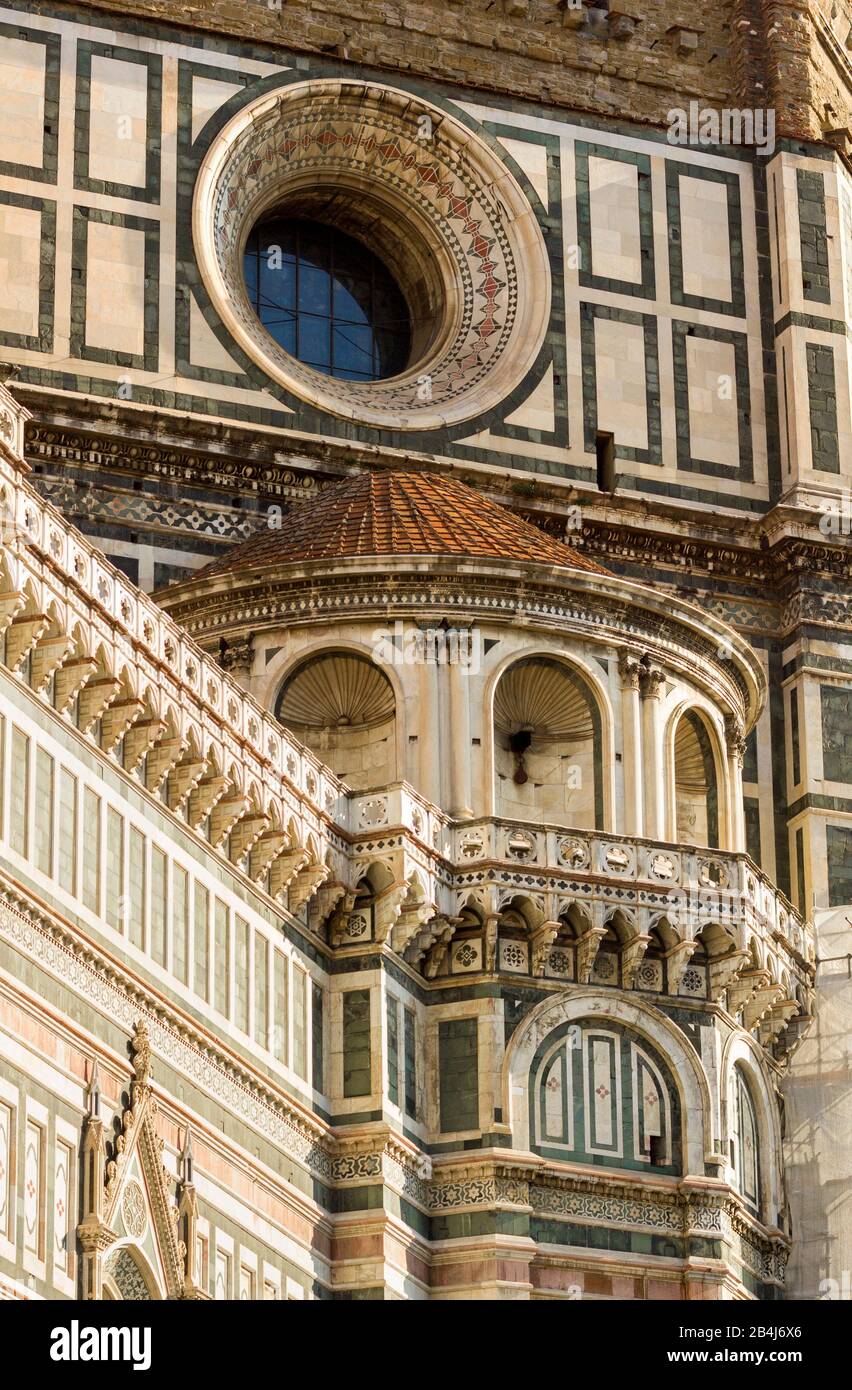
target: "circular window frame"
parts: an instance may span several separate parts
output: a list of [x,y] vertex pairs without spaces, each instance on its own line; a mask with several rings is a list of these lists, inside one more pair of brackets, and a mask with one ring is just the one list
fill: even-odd
[[[458,331],[462,313],[457,291],[447,295],[446,288],[453,266],[440,248],[430,247],[415,224],[405,221],[402,231],[390,219],[397,210],[383,207],[381,197],[344,173],[334,185],[297,181],[284,198],[274,198],[253,222],[247,219],[241,235],[240,262],[244,259],[247,242],[252,230],[272,218],[308,220],[332,227],[362,242],[381,260],[397,285],[408,308],[411,332],[411,348],[405,370],[381,381],[405,379],[416,368],[416,364],[436,352],[441,352]],[[259,330],[264,335],[269,332],[258,319]],[[374,234],[372,245],[366,238],[368,232]]]
[[[451,115],[403,91],[355,80],[322,79],[292,84],[251,101],[215,136],[199,168],[193,202],[193,235],[200,273],[210,301],[230,335],[271,380],[319,410],[380,428],[415,430],[440,428],[480,416],[507,398],[536,362],[550,316],[551,278],[546,245],[532,206],[511,171],[489,144]],[[413,327],[411,362],[402,373],[376,382],[351,382],[320,373],[287,354],[264,328],[250,304],[243,274],[243,255],[251,228],[269,215],[316,217],[366,241],[385,262],[409,305]]]

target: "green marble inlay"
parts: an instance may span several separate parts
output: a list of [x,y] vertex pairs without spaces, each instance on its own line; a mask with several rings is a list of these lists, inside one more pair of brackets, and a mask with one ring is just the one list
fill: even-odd
[[343,1000],[344,1098],[367,1096],[371,1094],[371,1038],[370,1015],[370,991],[366,989],[344,992]]
[[807,344],[806,349],[812,457],[812,467],[817,471],[840,473],[840,466],[835,374],[833,346]]
[[[744,318],[746,312],[742,222],[739,177],[733,173],[697,164],[684,165],[681,161],[667,160],[666,165],[666,186],[669,240],[670,290],[672,304]],[[687,177],[724,185],[727,191],[727,240],[730,258],[731,299],[719,300],[686,292],[684,288],[684,269],[689,265],[692,249],[683,239],[680,197],[681,179]]]
[[802,272],[803,296],[807,300],[830,304],[831,299],[824,174],[799,168],[796,172]]
[[852,828],[844,826],[827,826],[826,831],[826,841],[828,866],[829,906],[834,907],[852,904]]
[[42,157],[40,165],[32,166],[9,160],[0,160],[0,174],[47,183],[55,184],[57,179],[61,49],[61,36],[26,28],[19,24],[0,23],[0,37],[22,41],[45,46],[45,80],[43,92],[43,130]]
[[[156,203],[160,196],[160,161],[162,102],[162,57],[158,54],[81,39],[77,42],[77,77],[74,161],[74,187],[82,191]],[[144,187],[90,177],[91,75],[93,57],[141,65],[147,69],[146,134],[146,162]],[[116,142],[121,138],[116,125]]]
[[38,352],[52,352],[54,347],[55,246],[56,242],[56,201],[35,197],[0,189],[0,204],[38,212],[41,218],[40,237],[38,332],[34,334],[25,334],[4,330],[0,332],[0,345],[27,349]]
[[478,1129],[478,1021],[475,1017],[440,1021],[438,1043],[439,1051],[440,1128],[443,1133]]

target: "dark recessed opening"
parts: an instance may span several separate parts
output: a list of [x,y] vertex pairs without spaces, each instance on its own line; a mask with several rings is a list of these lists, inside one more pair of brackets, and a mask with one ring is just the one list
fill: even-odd
[[610,432],[598,431],[596,435],[597,485],[599,490],[610,493],[615,493],[615,449],[614,434]]
[[657,1166],[663,1165],[666,1161],[666,1156],[665,1141],[663,1136],[650,1136],[650,1165]]

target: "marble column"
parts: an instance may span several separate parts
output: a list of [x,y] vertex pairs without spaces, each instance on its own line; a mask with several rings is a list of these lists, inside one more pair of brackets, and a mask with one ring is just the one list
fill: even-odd
[[725,715],[725,732],[727,756],[727,794],[726,799],[728,815],[728,848],[734,851],[744,851],[746,847],[742,779],[742,775],[745,752],[745,737],[742,725],[735,715]]
[[642,704],[642,747],[644,806],[644,837],[654,840],[665,840],[666,833],[665,761],[660,713],[660,687],[665,680],[664,672],[643,660],[639,680],[640,693]]
[[441,769],[444,762],[442,741],[441,698],[439,676],[444,674],[433,659],[424,659],[418,670],[418,687],[419,697],[416,712],[416,722],[412,731],[416,731],[418,738],[418,761],[419,773],[416,787],[426,799],[437,805],[442,805]]
[[619,671],[622,683],[622,757],[623,793],[621,814],[614,828],[619,833],[641,836],[643,832],[644,778],[642,748],[642,713],[639,694],[641,665],[638,655],[625,651],[619,656]]
[[470,679],[465,668],[457,660],[445,667],[443,672],[449,692],[449,701],[450,801],[450,814],[457,818],[472,817],[470,706]]

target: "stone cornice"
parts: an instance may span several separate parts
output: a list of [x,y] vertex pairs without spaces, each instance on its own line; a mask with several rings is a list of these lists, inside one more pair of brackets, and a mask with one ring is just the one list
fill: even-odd
[[[570,543],[605,565],[610,563],[685,571],[740,585],[772,589],[805,572],[848,578],[852,573],[852,544],[847,536],[834,541],[821,536],[813,506],[778,504],[762,517],[726,515],[722,526],[717,516],[700,507],[658,503],[652,512],[634,497],[610,499],[603,515],[596,492],[579,485],[533,479],[520,480],[418,454],[287,433],[287,448],[280,448],[280,435],[221,421],[212,427],[140,406],[130,418],[118,407],[98,401],[89,432],[79,413],[85,404],[76,401],[50,419],[43,408],[27,427],[25,453],[29,464],[57,470],[72,466],[208,490],[229,490],[283,504],[309,497],[325,485],[357,469],[422,460],[424,467],[446,469],[555,537],[565,538],[565,506],[582,505],[582,530],[570,532]],[[41,393],[15,386],[15,394],[39,410]]]
[[552,1165],[531,1154],[500,1155],[484,1151],[462,1157],[454,1155],[434,1159],[429,1209],[443,1213],[491,1205],[526,1210],[539,1216],[595,1225],[606,1224],[671,1236],[709,1236],[735,1243],[751,1270],[764,1280],[783,1285],[783,1271],[790,1251],[790,1240],[782,1231],[763,1225],[745,1206],[735,1190],[720,1180],[695,1178],[662,1180],[643,1174],[590,1173],[569,1165]]
[[434,557],[426,567],[405,557],[380,557],[295,564],[260,573],[227,574],[175,584],[158,595],[164,608],[205,648],[218,647],[219,639],[311,621],[312,626],[379,613],[462,615],[481,622],[523,623],[616,646],[645,646],[658,663],[705,682],[715,698],[731,709],[738,707],[749,728],[756,721],[765,699],[765,678],[749,646],[729,627],[705,609],[631,580],[528,564]]

